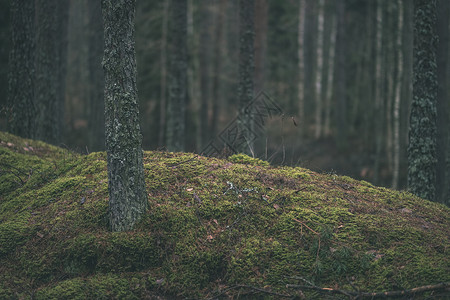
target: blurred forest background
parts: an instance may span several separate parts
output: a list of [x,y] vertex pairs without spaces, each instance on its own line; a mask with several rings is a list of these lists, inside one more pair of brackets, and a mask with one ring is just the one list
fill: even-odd
[[[254,10],[254,92],[265,91],[282,110],[285,115],[275,116],[265,124],[265,133],[259,136],[257,156],[272,163],[304,167],[323,172],[333,172],[369,181],[375,184],[400,189],[406,188],[409,115],[412,99],[413,61],[413,0],[256,0]],[[184,151],[200,153],[238,114],[239,20],[239,0],[187,0],[187,92],[185,116]],[[103,52],[103,33],[100,1],[84,0],[66,0],[68,6],[67,31],[57,42],[66,47],[67,62],[61,64],[64,81],[64,122],[61,140],[55,143],[83,153],[104,149],[103,89],[101,59]],[[167,105],[169,93],[169,73],[175,21],[171,15],[172,0],[137,1],[135,36],[138,74],[138,91],[144,150],[166,149],[166,127],[171,115]],[[450,107],[448,97],[450,90],[449,13],[450,1],[442,0],[438,2],[437,32],[440,40],[438,47],[438,154],[442,157],[438,166],[444,174],[450,165],[449,124]],[[10,0],[0,0],[0,103],[1,107],[0,130],[7,129],[8,58],[11,45],[10,28]],[[441,182],[438,193],[445,197],[447,183]]]

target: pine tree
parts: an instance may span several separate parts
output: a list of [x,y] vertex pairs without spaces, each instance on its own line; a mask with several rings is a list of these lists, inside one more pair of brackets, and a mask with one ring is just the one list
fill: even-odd
[[255,34],[254,25],[254,0],[241,0],[239,3],[239,41],[240,45],[239,58],[239,76],[238,91],[239,107],[241,116],[240,120],[239,129],[243,137],[246,141],[246,149],[238,149],[250,153],[254,153],[252,133],[254,129],[254,125],[250,115],[251,112],[245,111],[245,109],[252,100],[254,95],[254,83],[253,79],[254,73],[254,38]]
[[171,48],[171,59],[170,64],[168,105],[166,115],[166,146],[169,151],[184,151],[185,143],[185,112],[187,92],[187,0],[174,0],[171,4],[172,13],[171,36],[172,41]]
[[57,144],[61,142],[63,131],[65,84],[67,57],[67,37],[69,0],[36,0],[36,35],[35,76],[35,103],[38,111],[37,124],[37,132],[36,137],[50,143]]
[[104,26],[104,36],[105,40],[103,64],[105,76],[105,118],[106,144],[109,186],[109,218],[112,231],[125,231],[130,230],[146,211],[148,206],[144,175],[143,162],[142,137],[140,129],[136,82],[137,71],[136,66],[134,32],[135,0],[102,0],[102,6]]
[[414,54],[413,71],[414,75],[413,86],[413,99],[410,117],[410,124],[408,154],[408,181],[409,189],[415,194],[421,197],[432,201],[435,200],[436,166],[436,114],[437,80],[436,51],[437,44],[436,23],[436,0],[415,0],[414,13]]
[[8,129],[10,132],[25,138],[34,138],[35,132],[35,123],[34,125],[36,111],[34,105],[34,53],[35,49],[34,36],[34,17],[35,11],[34,0],[15,0],[11,2],[11,26],[12,46],[9,59],[9,80],[8,101],[11,108],[11,114],[8,124]]
[[104,77],[101,65],[101,61],[103,53],[103,26],[101,16],[101,3],[98,1],[87,1],[89,18],[88,47],[89,50],[88,55],[88,65],[89,87],[88,91],[89,99],[89,129],[90,151],[101,151],[105,149],[104,104]]

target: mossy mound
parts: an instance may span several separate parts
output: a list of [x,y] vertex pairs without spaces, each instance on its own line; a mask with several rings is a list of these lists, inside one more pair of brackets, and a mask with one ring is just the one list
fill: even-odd
[[6,133],[0,134],[0,299],[158,299],[227,297],[240,296],[255,297],[256,289],[226,289],[235,286],[256,287],[267,292],[260,292],[257,297],[278,298],[268,292],[310,298],[322,298],[318,291],[288,289],[286,284],[304,284],[303,279],[318,286],[344,290],[380,291],[409,289],[418,286],[450,281],[450,229],[449,208],[416,197],[406,192],[398,192],[332,174],[319,174],[306,169],[287,167],[271,167],[263,162],[240,155],[227,159],[208,158],[188,153],[145,152],[144,161],[150,209],[133,232],[113,233],[107,230],[107,175],[105,153],[78,154],[36,141],[22,139]]

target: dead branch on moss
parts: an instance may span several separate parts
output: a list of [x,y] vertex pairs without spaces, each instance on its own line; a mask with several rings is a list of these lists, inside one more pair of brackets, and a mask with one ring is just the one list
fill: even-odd
[[292,298],[292,295],[290,295],[282,294],[266,290],[266,289],[256,287],[247,285],[237,285],[229,287],[223,290],[219,293],[212,297],[207,299],[208,300],[212,300],[217,299],[221,296],[223,296],[228,292],[232,290],[237,290],[246,289],[257,293],[261,293],[274,296],[285,298]]
[[350,291],[328,288],[319,287],[312,284],[308,281],[308,285],[286,284],[286,288],[297,289],[309,289],[314,290],[325,293],[336,294],[341,294],[346,296],[352,299],[375,298],[382,298],[412,295],[425,292],[442,290],[450,288],[450,282],[442,283],[431,285],[422,286],[414,288],[407,290],[389,291],[381,292],[366,292]]

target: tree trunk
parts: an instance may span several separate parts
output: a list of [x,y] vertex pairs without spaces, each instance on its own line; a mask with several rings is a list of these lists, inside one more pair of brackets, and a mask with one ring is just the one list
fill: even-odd
[[326,81],[326,93],[325,102],[324,129],[323,131],[325,135],[330,135],[331,133],[330,118],[331,120],[331,109],[333,92],[334,74],[335,70],[334,66],[335,58],[335,51],[337,26],[335,13],[333,10],[331,18],[330,37],[330,42],[328,52],[328,71]]
[[383,116],[383,81],[384,83],[383,74],[382,62],[383,58],[382,54],[383,42],[383,11],[382,0],[377,0],[376,25],[376,50],[375,63],[376,67],[375,72],[375,124],[374,128],[375,146],[374,178],[374,182],[378,184],[379,178],[379,174],[381,154],[382,145],[383,137],[383,127],[384,123]]
[[194,10],[195,8],[194,0],[188,0],[187,19],[188,56],[190,60],[188,64],[187,76],[188,96],[188,111],[186,118],[187,118],[186,122],[187,126],[186,130],[189,143],[187,146],[187,151],[194,151],[198,153],[202,150],[201,145],[201,125],[200,114],[201,108],[200,85],[200,79],[199,48],[199,37],[198,30],[196,26]]
[[449,185],[450,179],[446,174],[447,150],[450,146],[448,139],[448,129],[449,117],[448,108],[449,110],[448,99],[449,96],[448,91],[449,80],[448,67],[449,35],[449,28],[450,6],[448,1],[438,1],[438,15],[437,24],[439,40],[437,51],[437,78],[438,82],[437,103],[437,157],[436,190],[436,201],[443,203],[445,203],[450,207],[450,203],[446,197],[446,186]]
[[187,92],[187,1],[183,0],[174,0],[172,3],[172,13],[171,36],[172,41],[171,50],[170,76],[169,81],[169,92],[168,107],[166,115],[167,124],[166,125],[166,146],[169,151],[184,151],[185,143],[185,112]]
[[103,45],[104,41],[101,5],[100,1],[87,1],[88,5],[89,22],[88,43],[88,54],[89,98],[89,105],[90,109],[89,114],[89,133],[90,147],[91,151],[103,151],[105,148],[105,125],[104,116],[105,112],[104,105],[104,76],[101,64],[103,52]]
[[34,105],[34,53],[35,49],[34,36],[35,31],[34,23],[35,11],[34,0],[13,0],[11,3],[11,21],[12,47],[10,51],[9,62],[9,73],[8,102],[11,107],[11,113],[8,124],[8,130],[12,133],[25,138],[35,138],[35,125],[36,111]]
[[346,60],[347,55],[345,38],[346,34],[346,24],[345,20],[346,6],[346,0],[339,0],[337,4],[337,20],[338,24],[337,27],[338,30],[337,35],[336,53],[337,57],[337,71],[336,94],[337,104],[336,108],[337,132],[337,145],[340,150],[344,150],[347,145],[347,104],[346,81],[346,69],[347,65]]
[[239,130],[242,136],[245,140],[244,147],[238,150],[248,153],[254,153],[253,144],[253,138],[252,134],[254,125],[249,111],[245,111],[246,106],[253,100],[254,86],[253,78],[254,74],[254,37],[255,33],[254,28],[254,0],[240,0],[239,5],[239,41],[240,45],[239,60],[239,75],[238,94],[240,114]]
[[393,189],[397,189],[399,183],[400,161],[400,109],[401,95],[403,79],[403,47],[402,43],[403,33],[403,0],[397,0],[398,19],[397,36],[396,40],[397,62],[397,74],[395,82],[395,95],[393,111],[393,172],[392,183],[391,185]]
[[110,227],[112,231],[125,231],[130,230],[146,211],[148,206],[144,175],[143,162],[142,139],[139,123],[139,111],[137,98],[135,45],[134,34],[135,0],[102,0],[105,45],[104,50],[103,66],[105,74],[105,114],[106,144],[109,186],[109,215]]
[[414,10],[414,64],[413,101],[411,110],[408,155],[408,181],[409,189],[415,194],[425,199],[435,201],[436,167],[436,103],[438,84],[437,86],[436,53],[437,40],[436,29],[436,0],[416,0]]
[[166,99],[167,81],[167,35],[168,28],[169,6],[169,0],[163,0],[163,9],[162,32],[162,37],[160,53],[160,67],[161,65],[160,74],[160,111],[158,143],[160,147],[164,146],[166,125],[166,109],[167,103]]
[[323,68],[323,51],[324,29],[324,0],[319,0],[318,13],[318,19],[317,24],[318,28],[317,33],[317,53],[316,62],[315,85],[315,97],[316,101],[315,112],[315,138],[317,139],[321,137],[322,133],[322,111],[323,107],[322,90]]
[[62,136],[64,112],[65,81],[67,57],[67,27],[69,0],[36,0],[36,27],[37,31],[36,42],[36,69],[35,102],[38,110],[37,127],[37,138],[53,144],[61,142]]
[[[298,25],[298,34],[297,38],[298,50],[298,87],[297,85],[298,93],[298,115],[299,119],[302,124],[306,124],[305,119],[305,56],[304,52],[305,44],[305,24],[306,20],[305,16],[306,6],[306,0],[300,0],[299,4]],[[305,133],[304,126],[300,126],[300,134],[301,136]]]
[[222,62],[224,58],[223,54],[224,52],[224,34],[223,34],[225,25],[224,20],[224,16],[226,11],[226,7],[227,1],[223,0],[220,0],[218,8],[216,11],[217,17],[215,29],[215,37],[213,45],[214,57],[212,76],[213,81],[212,88],[212,114],[211,131],[214,136],[217,132],[217,130],[219,111],[219,105],[221,101],[222,96],[220,92],[220,88],[221,84],[220,79],[222,72]]
[[268,5],[267,0],[259,0],[255,2],[255,69],[255,74],[254,78],[255,82],[255,92],[258,93],[264,89],[265,87],[267,51],[267,45]]
[[211,33],[210,35],[211,19],[210,2],[204,2],[200,7],[200,13],[204,26],[200,27],[199,63],[201,100],[200,117],[200,125],[201,147],[203,149],[208,141],[211,137],[209,130],[210,126],[208,113],[209,109],[209,103],[211,92],[210,74],[211,56]]

